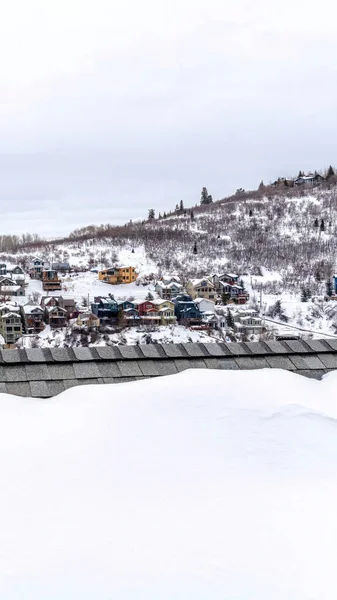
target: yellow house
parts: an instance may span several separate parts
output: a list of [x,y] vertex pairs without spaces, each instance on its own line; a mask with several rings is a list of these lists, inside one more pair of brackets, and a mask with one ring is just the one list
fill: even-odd
[[127,266],[122,266],[120,267],[114,267],[103,270],[98,273],[98,279],[104,282],[115,285],[118,284],[126,284],[134,282],[137,278],[138,274],[135,269],[135,267]]

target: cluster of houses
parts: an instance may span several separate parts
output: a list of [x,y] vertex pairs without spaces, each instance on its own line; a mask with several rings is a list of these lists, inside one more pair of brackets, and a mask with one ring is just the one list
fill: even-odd
[[325,181],[326,181],[324,177],[317,172],[313,173],[311,172],[306,173],[300,173],[297,178],[293,179],[285,178],[286,177],[281,177],[272,183],[272,186],[276,186],[285,185],[291,187],[315,187],[321,185]]
[[[111,326],[117,323],[127,326],[136,326],[140,324],[167,325],[179,323],[178,324],[198,329],[221,329],[228,328],[228,312],[223,307],[217,306],[215,302],[207,298],[199,297],[194,299],[186,293],[181,293],[169,300],[164,298],[141,301],[116,301],[112,295],[105,297],[97,297],[91,306],[92,312],[92,322],[98,323],[95,319],[99,320],[99,324]],[[230,309],[234,332],[246,335],[261,333],[263,325],[261,319],[256,311],[232,304]]]
[[[56,264],[47,267],[41,259],[33,258],[29,268],[29,277],[41,280],[45,294],[39,300],[39,305],[29,302],[25,304],[15,300],[15,296],[26,296],[25,288],[28,284],[25,273],[21,267],[7,268],[5,264],[0,264],[0,333],[6,345],[14,345],[24,335],[39,335],[48,324],[53,329],[59,329],[70,325],[89,329],[108,326],[130,327],[140,325],[153,325],[157,326],[179,324],[198,329],[228,329],[228,315],[223,305],[228,304],[231,309],[231,328],[238,333],[246,334],[257,333],[262,329],[261,320],[256,313],[241,306],[247,302],[248,295],[237,275],[229,273],[208,276],[201,279],[189,280],[184,287],[178,276],[163,276],[155,283],[156,299],[149,293],[146,299],[139,301],[123,300],[117,301],[112,294],[95,297],[93,302],[85,308],[79,308],[73,299],[58,295],[49,295],[50,291],[60,291],[61,287]],[[98,273],[99,280],[109,284],[132,283],[138,276],[134,267],[121,266],[107,269]]]

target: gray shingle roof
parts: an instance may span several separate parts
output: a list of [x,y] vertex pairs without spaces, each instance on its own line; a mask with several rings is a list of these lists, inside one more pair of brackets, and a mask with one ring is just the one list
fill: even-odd
[[235,343],[183,344],[155,344],[131,346],[84,348],[65,348],[14,350],[0,350],[0,393],[4,393],[41,398],[46,398],[56,395],[69,388],[77,385],[115,383],[139,380],[147,378],[173,374],[192,368],[236,370],[268,368],[278,368],[288,370],[309,377],[319,379],[326,373],[337,368],[337,340],[320,340]]

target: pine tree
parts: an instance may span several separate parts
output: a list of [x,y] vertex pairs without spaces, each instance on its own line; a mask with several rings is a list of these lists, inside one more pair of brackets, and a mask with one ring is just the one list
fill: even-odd
[[164,218],[168,217],[167,216],[165,211],[164,210],[163,217]]
[[193,208],[190,213],[190,218],[193,222],[194,218],[194,215]]
[[333,285],[331,279],[329,278],[326,282],[326,293],[328,297],[331,297],[333,293]]
[[335,174],[333,167],[330,165],[327,172],[326,179],[328,179],[334,176]]
[[288,187],[289,186],[288,181],[287,179],[284,179],[284,186]]
[[175,207],[175,212],[178,212],[179,210],[179,206],[177,203]]
[[150,291],[149,291],[145,299],[147,301],[151,301],[155,298],[154,297],[151,293]]
[[321,231],[325,231],[325,224],[323,219],[321,220],[320,229]]
[[253,212],[251,208],[249,211],[249,217],[252,217],[253,216]]
[[148,214],[148,219],[151,220],[155,218],[155,210],[153,209],[149,209]]
[[193,253],[196,254],[198,253],[197,244],[196,240],[194,243],[193,249]]
[[184,207],[183,200],[181,200],[180,203],[180,211],[184,212],[182,211],[184,211]]
[[201,195],[200,204],[203,205],[208,203],[208,192],[206,187],[203,187],[202,190]]
[[201,194],[200,204],[203,205],[209,204],[213,202],[212,196],[208,194],[207,188],[203,186]]
[[222,297],[222,301],[223,305],[227,305],[230,299],[230,294],[227,292],[228,293],[224,292],[223,291]]
[[317,216],[314,222],[314,227],[317,228],[318,228],[319,224],[319,223]]
[[158,218],[159,219],[163,218],[162,217],[161,213],[159,211]]
[[301,302],[306,302],[308,301],[308,297],[306,288],[303,286],[301,289]]
[[257,189],[261,190],[265,188],[265,186],[263,181],[262,179],[259,185],[259,188]]
[[241,278],[240,283],[240,285],[242,289],[242,291],[245,291],[245,288],[243,280]]
[[229,308],[227,310],[227,318],[226,316],[227,324],[228,328],[233,329],[234,329],[234,320],[231,312]]

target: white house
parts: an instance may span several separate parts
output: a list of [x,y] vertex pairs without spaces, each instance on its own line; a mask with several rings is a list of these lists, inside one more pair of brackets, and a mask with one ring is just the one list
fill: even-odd
[[198,297],[194,299],[194,303],[198,306],[200,312],[202,313],[207,312],[211,312],[215,313],[215,302],[206,298],[200,297]]

